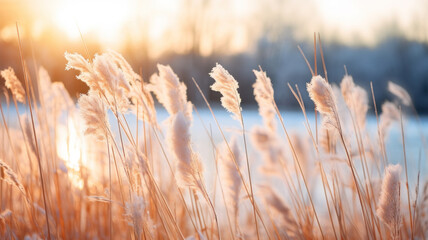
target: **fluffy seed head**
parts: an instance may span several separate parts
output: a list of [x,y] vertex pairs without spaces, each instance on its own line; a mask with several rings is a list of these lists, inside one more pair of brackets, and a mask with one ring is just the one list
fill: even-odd
[[225,198],[228,205],[232,206],[233,212],[236,216],[238,211],[238,207],[242,182],[239,175],[238,171],[235,165],[234,159],[239,168],[242,161],[242,155],[237,142],[236,138],[232,138],[229,144],[230,149],[231,147],[231,153],[224,142],[223,145],[217,156],[219,161],[220,167],[220,174],[225,191]]
[[178,77],[169,66],[159,64],[157,65],[159,74],[155,74],[151,76],[150,81],[149,89],[154,93],[159,102],[163,105],[170,115],[174,115],[180,111],[184,113],[187,118],[191,119],[192,111],[192,107],[191,103],[187,100],[186,87],[184,83],[180,82]]
[[284,151],[282,145],[278,141],[277,135],[273,132],[265,128],[255,126],[251,131],[251,141],[254,147],[261,153],[263,160],[263,164],[260,169],[263,173],[267,175],[271,175],[280,176],[281,172],[280,162],[281,161],[285,160]]
[[156,125],[157,124],[156,117],[156,112],[153,99],[148,89],[140,75],[134,72],[131,66],[125,59],[121,54],[111,50],[107,51],[108,58],[119,67],[125,77],[127,85],[129,84],[130,91],[126,91],[128,97],[131,101],[132,104],[130,106],[131,110],[136,114],[139,119],[149,122]]
[[100,55],[96,55],[93,61],[93,68],[100,84],[102,86],[103,92],[106,96],[111,109],[115,111],[117,106],[119,111],[124,112],[129,109],[129,101],[127,96],[131,90],[130,86],[125,77],[125,74],[111,58],[108,54],[104,54]]
[[2,180],[18,188],[25,197],[26,197],[26,194],[25,189],[18,177],[16,173],[14,172],[12,168],[1,159],[0,160],[0,168],[4,173],[4,177],[3,175]]
[[82,72],[90,72],[92,67],[88,60],[87,61],[84,57],[77,53],[71,53],[65,52],[65,54],[64,55],[67,61],[66,68],[66,70],[74,69],[78,70]]
[[409,94],[405,89],[398,85],[390,81],[388,83],[388,90],[397,97],[401,100],[404,105],[409,106],[412,102],[411,98]]
[[127,80],[127,82],[131,83],[135,81],[136,80],[142,80],[140,75],[136,74],[133,70],[131,66],[120,53],[116,52],[112,50],[108,50],[107,53],[107,54],[109,57],[114,63],[118,65],[123,72]]
[[276,127],[275,116],[276,112],[273,104],[274,96],[274,92],[272,86],[271,80],[267,77],[266,72],[254,70],[253,71],[256,76],[256,81],[253,85],[255,98],[259,106],[259,114],[262,116],[265,126],[272,131],[275,131]]
[[273,135],[268,131],[264,128],[255,126],[252,130],[251,133],[251,139],[254,146],[257,150],[262,151],[268,150],[272,145],[272,144],[274,141],[275,140]]
[[123,66],[128,70],[124,70],[120,67],[125,63],[121,63],[119,57],[110,53],[106,53],[99,55],[95,55],[92,63],[85,59],[79,54],[73,54],[65,53],[65,57],[68,61],[66,68],[66,70],[73,69],[80,71],[80,74],[76,77],[87,84],[92,92],[100,93],[98,94],[105,100],[113,111],[117,110],[123,112],[127,111],[130,106],[128,98],[131,89],[125,71],[129,71],[128,66]]
[[202,171],[202,166],[197,155],[193,151],[191,147],[190,125],[191,123],[187,117],[181,112],[176,113],[178,114],[173,115],[171,122],[171,128],[169,132],[168,139],[170,148],[174,154],[175,158],[177,173],[176,173],[178,185],[184,187],[201,188],[201,182],[200,175]]
[[268,186],[261,186],[259,189],[259,193],[261,197],[262,197],[264,201],[266,206],[271,213],[275,220],[275,222],[279,227],[283,233],[290,237],[295,237],[298,232],[298,226],[289,208],[284,201],[276,192],[272,187]]
[[146,204],[142,196],[137,195],[136,193],[132,193],[130,201],[125,203],[125,216],[127,219],[129,225],[133,227],[136,232],[136,236],[140,237],[143,229],[143,222],[146,205]]
[[211,85],[211,90],[219,92],[222,94],[221,101],[223,107],[227,110],[232,113],[232,117],[240,122],[241,116],[241,106],[240,108],[241,99],[239,94],[237,90],[239,86],[238,87],[238,83],[228,71],[224,69],[221,65],[217,63],[215,67],[212,70],[209,75],[215,80],[215,84]]
[[80,71],[80,74],[76,78],[82,81],[89,87],[91,91],[96,92],[102,92],[104,87],[103,88],[103,84],[99,79],[97,75],[93,69],[92,63],[91,63],[82,56],[80,54],[76,53],[71,54],[66,52],[65,57],[67,61],[66,68],[66,70],[74,69]]
[[340,85],[342,94],[344,99],[347,106],[351,111],[356,119],[358,124],[361,128],[365,128],[366,114],[368,110],[368,97],[367,93],[364,89],[359,86],[355,85],[353,79],[350,75],[345,75]]
[[386,137],[391,126],[395,121],[400,121],[400,111],[394,103],[390,102],[385,102],[382,106],[382,112],[379,118],[379,127],[381,131],[382,137],[384,138]]
[[318,75],[311,78],[311,82],[307,84],[307,88],[310,97],[315,104],[317,110],[322,114],[324,118],[323,123],[335,128],[339,128],[339,122],[335,97],[332,90],[331,86],[327,83],[325,79]]
[[381,195],[378,204],[377,210],[377,214],[382,221],[386,224],[392,229],[398,228],[400,221],[400,180],[401,166],[397,164],[398,165],[389,165],[385,170],[385,175],[382,182]]
[[15,96],[16,100],[22,103],[25,103],[25,91],[21,83],[16,76],[14,70],[10,67],[0,72],[1,76],[5,79],[5,84],[8,89],[11,90],[12,94]]
[[96,94],[91,92],[87,95],[81,95],[78,101],[78,104],[80,108],[80,112],[86,124],[85,134],[91,134],[96,136],[98,140],[104,140],[108,133],[109,125],[107,115],[107,108],[103,101],[99,97],[95,95]]

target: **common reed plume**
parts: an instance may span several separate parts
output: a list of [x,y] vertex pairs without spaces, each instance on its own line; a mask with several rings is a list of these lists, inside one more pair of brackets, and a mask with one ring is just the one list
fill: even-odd
[[123,70],[128,81],[131,87],[128,97],[130,98],[131,103],[130,107],[133,112],[137,117],[137,118],[151,123],[156,125],[157,123],[156,111],[153,98],[147,85],[139,75],[134,72],[128,62],[118,53],[110,51],[109,53],[116,62],[120,65]]
[[224,143],[217,155],[220,164],[219,169],[219,174],[222,180],[223,187],[225,190],[225,195],[226,205],[230,207],[234,216],[235,224],[238,224],[238,212],[240,199],[240,195],[242,184],[240,177],[234,162],[234,157],[238,168],[240,168],[242,161],[242,155],[236,138],[233,136],[229,143],[231,149],[231,153],[227,148],[226,144]]
[[173,71],[170,66],[158,64],[157,67],[160,74],[153,74],[150,79],[150,84],[148,87],[150,91],[154,93],[159,102],[163,105],[170,115],[174,115],[181,111],[191,122],[192,116],[192,105],[187,99],[187,88],[184,83],[180,82],[178,77]]
[[256,81],[253,85],[255,99],[258,105],[259,113],[263,120],[263,126],[254,126],[251,132],[251,139],[254,146],[257,150],[261,152],[263,159],[263,164],[261,167],[261,171],[267,175],[278,175],[281,173],[280,162],[284,160],[284,152],[278,137],[276,130],[276,111],[274,105],[274,92],[270,78],[267,77],[266,72],[254,70],[253,71],[256,77]]
[[394,95],[399,98],[404,105],[409,106],[412,104],[412,101],[410,96],[406,90],[400,86],[390,81],[388,83],[388,91],[392,93]]
[[128,83],[131,83],[138,80],[138,81],[142,81],[141,76],[134,72],[134,71],[131,66],[120,53],[117,52],[112,50],[108,50],[106,54],[109,56],[112,61],[118,65],[123,72]]
[[67,112],[73,118],[76,112],[76,107],[74,102],[71,98],[64,85],[62,82],[51,82],[51,79],[47,71],[42,67],[40,67],[38,72],[39,88],[39,97],[41,104],[44,108],[47,119],[48,126],[54,128],[58,122],[58,118],[62,112]]
[[97,77],[90,62],[82,56],[80,54],[76,53],[71,54],[67,52],[66,51],[64,55],[67,61],[66,68],[64,69],[69,70],[74,69],[80,71],[80,74],[75,77],[80,80],[90,87],[90,89],[95,92],[102,92],[101,84],[98,80],[97,82]]
[[127,152],[125,162],[126,166],[128,169],[130,173],[137,173],[138,175],[141,173],[146,174],[149,170],[149,166],[147,158],[145,154],[138,148],[130,147],[130,145],[127,149]]
[[116,60],[112,58],[110,54],[106,53],[99,55],[95,55],[92,63],[85,59],[80,55],[76,53],[74,54],[65,53],[65,57],[68,62],[66,66],[66,70],[75,69],[80,71],[80,74],[76,77],[87,84],[92,92],[96,92],[109,106],[114,111],[118,110],[122,112],[126,112],[129,109],[130,105],[128,98],[129,93],[131,89],[130,85],[125,76],[126,76],[123,70],[119,66]]
[[263,161],[263,165],[259,169],[267,176],[281,176],[282,172],[281,161],[285,161],[285,156],[283,147],[281,144],[275,133],[270,131],[265,128],[258,126],[254,126],[251,131],[251,141],[254,147],[261,153]]
[[398,163],[397,165],[388,165],[385,170],[385,174],[382,182],[381,193],[377,208],[377,214],[382,221],[389,227],[392,232],[392,237],[395,239],[399,239],[399,231],[401,222],[400,207],[400,179],[401,167]]
[[156,125],[157,123],[156,111],[154,102],[153,98],[144,82],[139,80],[137,80],[131,83],[132,88],[130,94],[131,103],[132,103],[130,107],[133,112],[137,117],[137,118],[151,123]]
[[16,76],[14,70],[10,67],[0,72],[1,76],[5,79],[5,85],[12,93],[16,100],[22,103],[25,103],[25,91],[21,83]]
[[[238,83],[231,74],[220,65],[221,64],[216,63],[216,65],[209,74],[215,81],[215,83],[211,85],[211,89],[214,91],[220,92],[222,96],[220,100],[223,107],[232,114],[232,118],[240,122],[242,129],[242,137],[243,137],[246,162],[248,176],[250,189],[250,192],[245,185],[245,189],[250,196],[250,200],[252,204],[253,208],[253,212],[257,237],[259,238],[259,233],[257,215],[257,205],[254,199],[254,193],[251,174],[249,157],[248,154],[246,138],[244,122],[242,115],[241,103],[241,99],[238,90],[239,86]],[[241,180],[244,181],[241,174]],[[266,228],[263,222],[264,229]],[[230,148],[227,150],[231,151]]]
[[239,94],[237,90],[239,87],[238,83],[228,71],[224,69],[221,65],[217,63],[215,67],[212,70],[209,75],[215,80],[215,84],[211,85],[211,89],[214,91],[220,92],[222,95],[221,99],[221,103],[224,108],[231,113],[233,118],[239,121],[241,120],[241,106],[240,108],[241,99]]
[[385,138],[387,135],[391,126],[394,122],[396,122],[400,121],[400,111],[394,103],[390,102],[386,101],[388,102],[383,103],[382,108],[382,112],[379,118],[379,126],[381,133],[382,138]]
[[259,187],[259,195],[263,200],[267,209],[270,213],[270,217],[276,226],[282,238],[289,239],[298,239],[303,237],[299,231],[298,225],[295,220],[293,215],[289,207],[285,204],[284,200],[280,197],[272,187],[267,185],[263,185]]
[[103,83],[104,87],[104,93],[107,97],[109,105],[112,105],[111,110],[115,111],[116,106],[119,111],[124,112],[129,109],[129,103],[128,96],[131,89],[129,84],[126,78],[124,73],[118,66],[111,58],[109,54],[103,54],[99,55],[96,55],[93,61],[93,68],[97,75],[99,80]]
[[169,146],[173,151],[176,161],[177,177],[177,181],[180,187],[190,187],[202,190],[203,188],[203,183],[201,178],[203,169],[198,155],[194,153],[191,147],[190,126],[190,121],[185,116],[183,112],[179,112],[174,115],[171,121],[171,128],[169,132]]
[[351,110],[352,116],[356,121],[361,130],[365,127],[366,120],[366,116],[368,109],[368,96],[366,91],[362,87],[355,85],[352,76],[349,75],[345,75],[340,85],[341,89],[342,95],[348,108]]
[[5,163],[1,158],[0,161],[0,169],[3,173],[0,179],[18,188],[25,197],[27,197],[25,189],[23,185],[20,180],[19,180],[17,175],[9,165]]
[[184,187],[190,187],[201,190],[203,193],[202,172],[202,164],[199,159],[199,157],[192,149],[191,144],[190,127],[192,123],[192,104],[187,99],[186,86],[181,82],[171,68],[171,67],[158,64],[159,74],[155,74],[151,76],[149,89],[154,93],[158,100],[170,114],[170,125],[167,136],[168,145],[173,152],[177,171],[176,179],[179,186]]
[[[134,72],[132,68],[129,63],[125,60],[123,56],[115,51],[109,50],[107,54],[112,62],[119,66],[121,71],[125,75],[126,83],[129,84],[130,89],[127,94],[129,99],[131,99],[132,105],[130,106],[138,118],[152,123],[156,123],[156,112],[153,99],[149,91],[145,85],[141,76]],[[137,107],[139,108],[137,111]]]
[[132,193],[131,198],[129,202],[126,202],[125,209],[125,216],[127,219],[129,225],[133,228],[135,232],[135,236],[137,236],[137,239],[141,239],[141,235],[143,230],[144,230],[144,224],[146,209],[146,205],[145,201],[143,197],[136,194],[137,193]]
[[275,122],[276,112],[273,104],[274,98],[274,92],[272,86],[271,80],[267,77],[266,72],[254,70],[253,71],[256,77],[256,82],[253,84],[255,100],[257,101],[259,108],[259,113],[262,117],[264,124],[267,128],[273,132],[277,131],[276,130],[276,120]]
[[82,117],[85,122],[86,126],[85,130],[85,134],[90,134],[96,136],[98,140],[105,140],[109,133],[110,128],[107,116],[107,108],[102,100],[92,92],[87,95],[82,95],[79,97],[78,104],[80,108],[80,112]]
[[318,75],[311,78],[311,82],[307,84],[307,89],[310,97],[315,104],[316,110],[320,112],[323,116],[323,125],[329,129],[333,128],[338,130],[340,126],[339,120],[336,103],[335,97],[332,90],[331,86],[327,83],[325,79]]

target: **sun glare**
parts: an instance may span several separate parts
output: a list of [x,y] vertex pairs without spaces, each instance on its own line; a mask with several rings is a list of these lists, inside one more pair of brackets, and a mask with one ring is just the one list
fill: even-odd
[[68,126],[59,126],[57,132],[57,139],[56,143],[57,153],[60,158],[64,161],[66,166],[68,175],[73,185],[82,188],[83,182],[79,174],[78,174],[81,168],[81,165],[86,164],[86,156],[84,138],[78,129],[75,122],[71,120],[68,122]]
[[59,2],[56,8],[54,18],[55,24],[71,38],[76,39],[80,37],[79,29],[82,34],[94,35],[104,42],[115,44],[121,43],[121,31],[126,25],[132,14],[132,6],[131,1],[127,0],[116,1],[112,0],[92,0],[88,1],[82,0],[67,0]]

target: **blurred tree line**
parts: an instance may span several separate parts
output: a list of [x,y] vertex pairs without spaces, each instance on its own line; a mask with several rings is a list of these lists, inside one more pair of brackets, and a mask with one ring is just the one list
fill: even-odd
[[[223,6],[208,0],[197,1],[183,0],[177,19],[177,29],[165,32],[163,38],[181,40],[173,45],[178,45],[179,51],[169,50],[157,56],[150,55],[154,42],[149,40],[150,19],[142,16],[132,20],[139,23],[138,40],[131,30],[123,32],[124,45],[119,50],[135,69],[146,80],[157,71],[156,63],[169,64],[188,88],[189,98],[194,104],[204,106],[203,102],[191,79],[195,78],[208,98],[212,101],[218,102],[220,95],[209,90],[209,86],[213,83],[208,74],[216,62],[220,63],[236,78],[240,85],[240,92],[243,103],[248,106],[255,106],[252,88],[255,78],[252,70],[261,67],[272,80],[278,105],[285,108],[298,108],[297,104],[286,83],[297,84],[302,93],[306,92],[305,85],[311,78],[310,72],[297,48],[299,44],[313,66],[313,42],[300,38],[297,25],[281,10],[289,1],[270,0],[265,3],[263,11],[257,12],[249,19],[238,16],[222,15]],[[387,81],[393,81],[408,90],[419,112],[428,114],[428,48],[427,41],[408,40],[392,23],[381,35],[381,40],[373,46],[344,44],[338,41],[330,40],[323,42],[323,49],[329,80],[333,83],[339,83],[345,74],[344,64],[357,83],[370,92],[370,82],[373,82],[377,103],[391,97],[387,90]],[[73,41],[56,29],[45,30],[37,39],[32,38],[34,27],[30,12],[13,4],[8,0],[5,4],[10,4],[10,9],[16,9],[29,18],[21,18],[23,53],[33,77],[35,76],[34,65],[44,66],[50,74],[53,81],[63,81],[72,96],[87,91],[86,85],[75,79],[76,72],[65,70],[64,52],[78,52],[87,58],[106,49],[90,35],[83,36],[88,52],[81,41]],[[14,18],[0,13],[0,68],[13,67],[22,80],[22,74],[18,46],[16,39],[16,29],[9,27],[14,25]],[[243,39],[252,40],[245,50],[235,51],[230,47],[236,40],[236,31],[241,31]],[[321,59],[318,51],[318,72],[323,75]],[[420,26],[415,22],[415,31],[422,31],[426,26]],[[234,25],[227,31],[223,31],[227,25]],[[306,103],[311,104],[308,98],[303,94]],[[0,11],[5,13],[7,7]],[[305,16],[297,15],[297,19]],[[310,31],[307,36],[313,36]],[[4,85],[2,78],[0,84]]]

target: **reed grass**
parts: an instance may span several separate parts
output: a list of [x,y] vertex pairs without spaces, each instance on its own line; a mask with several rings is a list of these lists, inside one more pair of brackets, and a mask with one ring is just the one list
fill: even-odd
[[[76,53],[65,53],[67,70],[75,71],[77,80],[83,81],[90,89],[88,93],[80,95],[75,104],[61,83],[51,81],[46,70],[36,64],[36,76],[31,75],[25,59],[21,59],[24,76],[17,76],[12,68],[4,69],[0,74],[6,81],[5,100],[0,106],[2,116],[0,154],[0,237],[7,239],[311,239],[426,239],[428,226],[428,184],[421,169],[412,169],[424,159],[409,159],[405,139],[405,118],[416,117],[406,113],[415,110],[410,95],[400,86],[390,83],[389,89],[399,101],[386,101],[378,112],[372,86],[373,107],[369,106],[368,86],[358,86],[347,72],[338,86],[329,82],[323,60],[324,76],[319,75],[316,64],[313,70],[305,57],[312,76],[308,78],[307,91],[314,104],[306,107],[299,87],[287,85],[302,110],[305,131],[296,133],[275,101],[274,88],[268,74],[261,69],[255,70],[254,94],[262,120],[260,125],[247,129],[237,80],[218,63],[209,75],[215,80],[210,89],[222,93],[221,103],[239,126],[231,139],[223,123],[219,122],[212,108],[195,79],[193,81],[207,104],[218,129],[208,128],[207,119],[194,120],[193,109],[199,113],[187,97],[187,88],[170,66],[158,65],[158,73],[153,74],[149,81],[144,80],[118,52],[109,51],[87,59]],[[393,128],[400,129],[403,159],[393,165],[387,153],[389,133]],[[194,124],[203,124],[207,142],[195,141]],[[369,114],[377,114],[377,132],[369,128],[366,123]],[[162,106],[170,116],[162,123],[155,115]],[[215,156],[205,156],[197,150],[207,147]],[[307,119],[313,106],[315,110],[316,122]],[[213,131],[222,136],[220,143],[213,136]],[[314,57],[316,62],[317,45],[314,40]],[[137,118],[136,123],[130,123],[131,116]],[[322,46],[317,49],[323,59]]]

